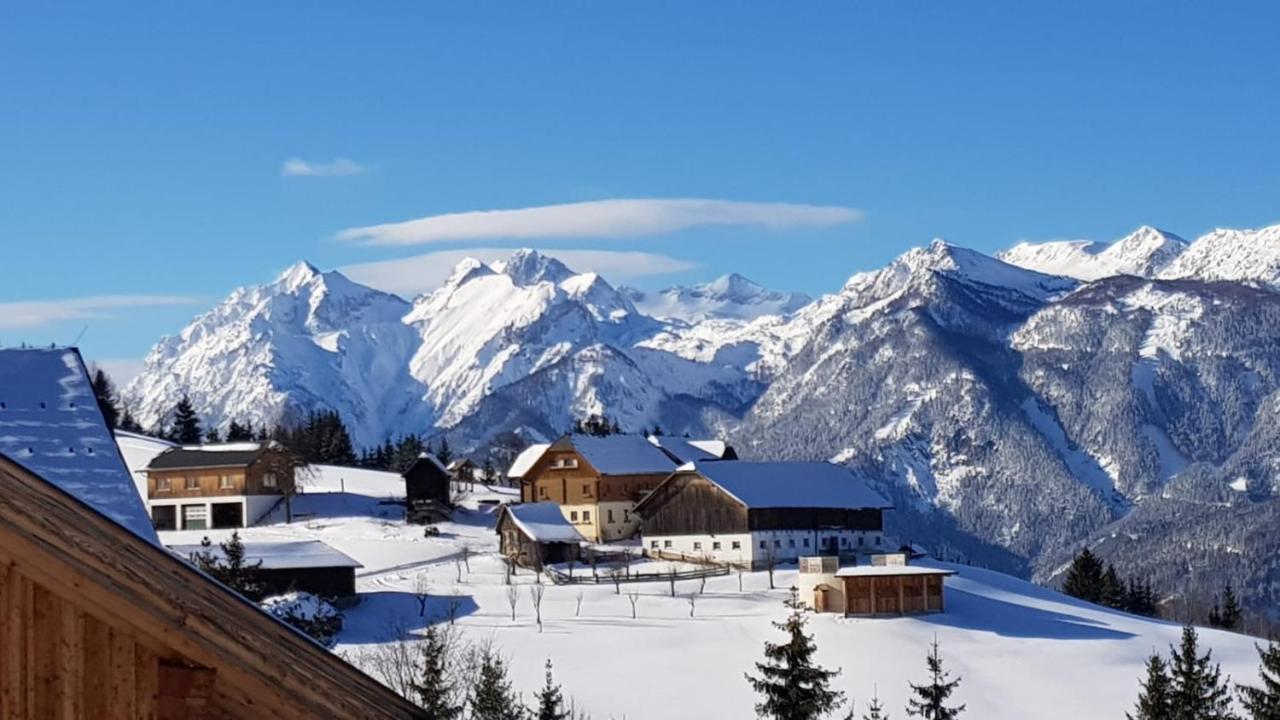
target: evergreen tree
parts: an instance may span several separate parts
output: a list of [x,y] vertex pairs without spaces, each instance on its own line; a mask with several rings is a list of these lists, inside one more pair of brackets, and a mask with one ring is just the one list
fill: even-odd
[[1219,627],[1229,630],[1238,630],[1240,626],[1242,611],[1237,597],[1231,587],[1228,586],[1224,588],[1221,601],[1221,611]]
[[787,634],[788,640],[782,643],[765,642],[765,661],[755,664],[760,677],[745,676],[762,700],[754,707],[758,715],[775,720],[817,720],[843,703],[843,693],[829,689],[830,682],[840,673],[822,668],[813,662],[816,647],[811,636],[805,633],[806,618],[795,587],[785,605],[792,611],[785,621],[773,623],[774,627]]
[[1126,611],[1134,614],[1152,617],[1156,615],[1154,596],[1149,582],[1130,581],[1127,585],[1126,591],[1125,606]]
[[221,555],[214,554],[210,539],[206,536],[201,543],[201,550],[190,557],[191,561],[199,568],[228,587],[251,599],[255,599],[263,592],[256,578],[256,573],[262,562],[246,563],[245,549],[237,531],[233,533],[228,541],[220,543]]
[[1102,562],[1086,547],[1075,557],[1068,570],[1063,587],[1063,592],[1077,598],[1096,603],[1101,599],[1104,573]]
[[173,415],[173,423],[171,434],[173,441],[182,444],[194,445],[201,442],[203,435],[199,419],[188,396],[184,394],[176,405]]
[[1261,660],[1259,673],[1263,684],[1259,686],[1239,685],[1240,699],[1251,720],[1280,720],[1280,644],[1273,642],[1266,649],[1258,648]]
[[863,720],[889,720],[889,716],[877,695],[874,694],[868,706],[867,712],[863,716]]
[[1106,568],[1101,578],[1098,603],[1107,607],[1117,609],[1125,609],[1126,603],[1125,586],[1113,564],[1107,563]]
[[568,720],[572,714],[565,708],[560,686],[554,684],[552,673],[552,663],[548,658],[545,668],[545,683],[542,689],[537,695],[538,707],[536,715],[537,720]]
[[524,720],[526,713],[512,690],[504,661],[490,648],[486,648],[482,651],[479,675],[471,700],[471,720]]
[[434,454],[440,463],[447,466],[453,458],[453,453],[449,444],[447,437],[441,437],[439,444]]
[[426,710],[427,716],[439,720],[455,720],[461,717],[462,707],[451,704],[452,689],[449,685],[447,661],[448,647],[442,634],[435,626],[429,626],[426,631],[420,678],[410,686],[417,697],[419,706]]
[[908,716],[924,718],[926,720],[954,720],[965,710],[965,704],[949,708],[945,703],[961,682],[960,677],[950,681],[950,673],[944,670],[936,638],[926,659],[930,677],[929,683],[924,685],[909,684],[915,696],[909,699],[906,711]]
[[1172,682],[1168,672],[1168,666],[1158,654],[1152,654],[1147,661],[1147,672],[1145,680],[1141,682],[1141,691],[1134,714],[1125,714],[1129,720],[1172,720]]
[[205,433],[205,442],[210,443],[220,443],[222,440],[219,431],[214,427],[210,427]]
[[1207,651],[1203,656],[1199,655],[1197,634],[1194,627],[1188,625],[1183,628],[1182,640],[1179,648],[1171,648],[1170,672],[1173,688],[1171,699],[1172,720],[1232,720],[1236,718],[1231,709],[1231,698],[1227,682],[1222,679],[1219,666],[1211,663],[1211,651]]
[[128,432],[142,433],[143,429],[127,408],[122,410],[118,423],[117,428]]
[[411,467],[426,449],[426,446],[419,435],[406,435],[398,441],[389,460],[389,469],[403,473]]
[[109,429],[117,429],[120,414],[117,403],[117,398],[114,385],[105,371],[100,368],[94,368],[91,384],[97,404]]
[[254,439],[254,433],[251,420],[244,425],[239,424],[234,418],[229,424],[226,436],[227,442],[234,442],[249,441]]

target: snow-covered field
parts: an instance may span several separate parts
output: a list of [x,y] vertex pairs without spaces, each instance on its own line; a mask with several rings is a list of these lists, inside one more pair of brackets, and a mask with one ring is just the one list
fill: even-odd
[[[425,538],[420,527],[403,524],[401,507],[382,503],[402,491],[399,475],[324,466],[306,481],[306,492],[295,500],[296,522],[286,525],[278,512],[264,525],[241,531],[246,540],[320,539],[363,563],[356,582],[363,601],[348,611],[336,651],[354,653],[371,644],[390,641],[399,630],[420,631],[427,621],[445,622],[452,602],[462,634],[474,640],[490,640],[509,657],[515,686],[528,694],[541,685],[544,659],[551,658],[565,691],[596,718],[660,719],[752,717],[754,698],[743,676],[760,656],[763,640],[781,636],[769,623],[784,617],[785,588],[795,581],[794,569],[776,572],[776,590],[769,590],[767,573],[745,573],[740,592],[738,575],[710,578],[701,594],[698,581],[681,582],[673,599],[667,581],[624,585],[620,596],[611,584],[546,587],[539,632],[527,588],[522,588],[515,623],[511,620],[502,564],[495,555],[494,511],[477,501],[512,499],[510,490],[481,491],[470,497],[439,537]],[[1154,649],[1165,651],[1181,632],[1178,626],[1100,609],[1002,574],[961,566],[946,588],[947,613],[913,618],[845,619],[829,615],[810,615],[822,664],[843,669],[838,685],[861,704],[875,691],[899,717],[911,682],[922,680],[927,646],[937,637],[947,666],[964,679],[956,699],[968,705],[970,718],[1120,718],[1134,701],[1144,658]],[[1253,638],[1203,629],[1200,637],[1235,680],[1253,681],[1258,662]],[[422,576],[430,583],[429,618],[420,619],[414,590]],[[202,532],[162,532],[165,544],[199,542]],[[472,554],[459,582],[458,564],[464,544]],[[632,620],[628,589],[639,591],[636,619]],[[525,587],[536,579],[522,570],[514,581]],[[696,595],[692,618],[687,598]],[[581,614],[574,612],[582,592]]]

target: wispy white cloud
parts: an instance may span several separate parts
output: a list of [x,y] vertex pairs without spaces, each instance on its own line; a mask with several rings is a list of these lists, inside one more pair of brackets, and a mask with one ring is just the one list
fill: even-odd
[[612,199],[516,209],[477,211],[437,215],[401,222],[345,229],[338,234],[338,239],[370,245],[412,245],[500,238],[526,239],[560,237],[614,238],[658,234],[699,227],[718,226],[752,226],[769,228],[822,227],[854,222],[862,218],[862,213],[854,208],[783,203],[747,202],[690,198],[668,199]]
[[368,171],[365,166],[352,160],[340,157],[328,162],[311,162],[295,157],[287,160],[282,164],[281,175],[288,177],[335,177],[359,175]]
[[170,295],[104,295],[77,298],[49,300],[0,302],[0,329],[35,328],[58,322],[113,317],[113,312],[129,308],[184,305],[196,303],[196,298]]
[[[337,268],[340,272],[355,281],[408,298],[437,288],[448,278],[454,266],[469,256],[488,264],[509,257],[514,250],[510,248],[470,248],[465,250],[440,251],[399,259],[355,264]],[[597,272],[612,282],[620,282],[638,278],[676,273],[698,268],[697,263],[660,254],[634,251],[570,250],[545,249],[539,251],[560,260],[577,272]]]

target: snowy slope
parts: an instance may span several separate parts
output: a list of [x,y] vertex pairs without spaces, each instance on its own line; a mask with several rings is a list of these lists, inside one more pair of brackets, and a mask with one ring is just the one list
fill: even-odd
[[[362,602],[345,612],[345,627],[334,650],[360,664],[363,650],[394,641],[400,632],[420,633],[428,623],[446,624],[451,602],[456,608],[456,626],[466,641],[491,642],[508,659],[514,688],[528,697],[542,682],[543,662],[550,658],[567,697],[594,717],[626,717],[635,720],[691,720],[712,717],[751,717],[755,699],[743,676],[761,655],[764,642],[782,637],[769,623],[783,619],[785,588],[795,582],[795,569],[778,570],[773,591],[764,572],[711,578],[701,592],[696,581],[680,582],[672,598],[665,580],[628,585],[617,595],[611,585],[545,586],[542,631],[536,625],[528,589],[535,577],[522,571],[513,578],[519,591],[515,622],[511,620],[502,566],[495,554],[494,514],[467,502],[439,537],[424,538],[418,527],[405,525],[371,496],[363,507],[355,495],[335,506],[327,495],[305,495],[296,501],[303,512],[319,511],[305,523],[267,525],[242,531],[247,542],[320,539],[364,565],[356,579]],[[894,717],[902,717],[909,682],[923,682],[928,645],[937,638],[947,667],[963,679],[954,699],[968,705],[968,716],[997,719],[1069,720],[1123,716],[1136,698],[1145,656],[1178,640],[1179,626],[1105,610],[1001,574],[967,566],[942,565],[960,573],[946,582],[947,613],[910,618],[845,619],[832,615],[809,615],[820,664],[842,670],[837,685],[858,703],[859,713],[875,691]],[[1234,680],[1253,681],[1258,663],[1251,637],[1202,629],[1201,642]],[[414,590],[424,578],[429,590],[427,618],[419,617]],[[165,543],[198,542],[200,533],[162,533]],[[638,592],[635,620],[626,590]],[[468,547],[470,571],[461,565],[462,546]]]
[[1280,287],[1280,224],[1254,230],[1219,229],[1197,238],[1180,256],[1160,273],[1160,277],[1210,280],[1241,281],[1276,289]]
[[1022,243],[996,254],[998,258],[1011,264],[1041,272],[1089,281],[1117,275],[1134,275],[1142,277],[1154,277],[1175,261],[1187,246],[1186,241],[1176,235],[1148,226],[1143,226],[1124,238],[1109,244],[1086,240],[1060,241],[1041,243]]
[[722,276],[711,282],[690,287],[677,286],[654,292],[649,292],[628,288],[621,289],[641,311],[656,318],[677,320],[692,324],[712,319],[731,320],[752,320],[765,315],[784,315],[792,313],[810,302],[811,298],[803,293],[770,290],[736,273]]

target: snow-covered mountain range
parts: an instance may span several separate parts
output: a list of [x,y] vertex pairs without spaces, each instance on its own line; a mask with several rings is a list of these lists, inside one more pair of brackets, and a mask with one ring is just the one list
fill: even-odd
[[554,259],[528,250],[493,265],[464,261],[441,288],[410,303],[301,264],[264,287],[242,290],[155,348],[124,396],[143,423],[160,423],[181,392],[189,393],[202,415],[222,425],[234,419],[270,422],[312,409],[337,408],[363,445],[400,433],[447,434],[457,447],[480,449],[550,438],[587,413],[602,412],[634,431],[660,423],[668,431],[729,435],[745,457],[829,458],[864,468],[897,503],[897,533],[965,553],[976,561],[1048,578],[1081,543],[1097,544],[1127,572],[1151,576],[1169,594],[1231,581],[1254,607],[1280,602],[1280,533],[1256,531],[1280,518],[1280,227],[1251,231],[1218,230],[1192,242],[1146,227],[1110,245],[1080,242],[1023,244],[993,257],[940,242],[909,251],[882,269],[855,274],[840,290],[807,303],[730,275],[707,285],[649,294],[615,288],[594,273],[576,273]]

